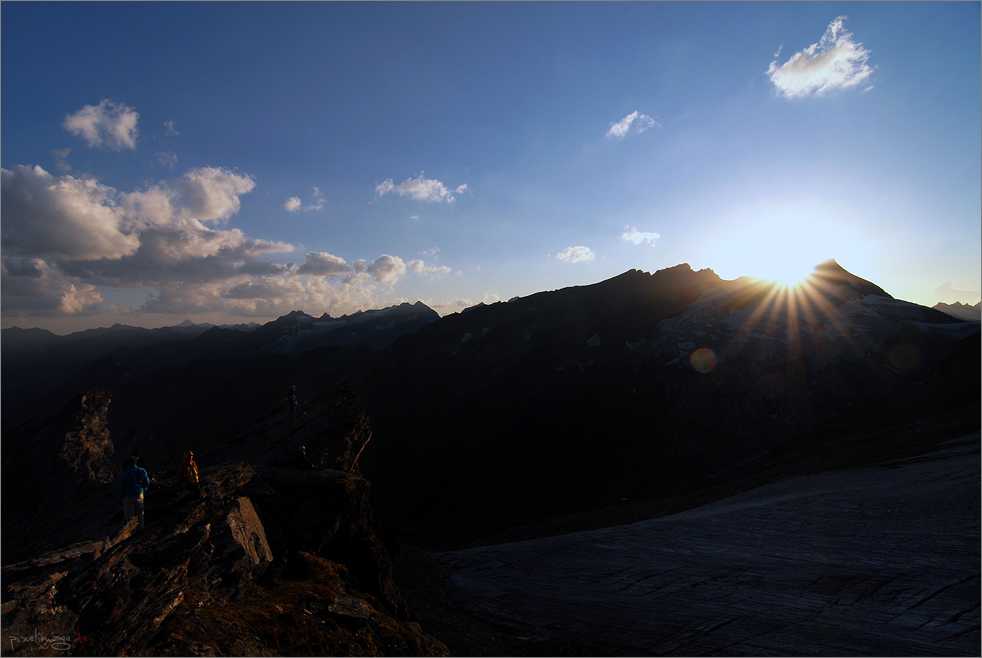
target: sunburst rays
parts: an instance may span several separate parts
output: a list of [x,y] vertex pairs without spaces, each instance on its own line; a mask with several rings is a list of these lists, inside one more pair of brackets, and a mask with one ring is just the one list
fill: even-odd
[[845,340],[857,355],[862,355],[862,351],[851,332],[849,324],[839,306],[848,300],[849,289],[834,277],[829,276],[821,271],[815,270],[798,283],[788,284],[757,279],[749,282],[734,297],[733,309],[742,308],[752,304],[754,308],[737,330],[733,342],[737,352],[741,351],[741,344],[747,344],[752,336],[760,335],[775,339],[785,338],[787,346],[787,357],[789,361],[796,359],[805,354],[805,333],[813,343],[821,342],[823,333],[828,329]]

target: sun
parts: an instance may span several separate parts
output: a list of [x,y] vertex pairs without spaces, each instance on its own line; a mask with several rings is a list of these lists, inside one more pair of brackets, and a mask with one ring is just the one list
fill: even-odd
[[820,214],[800,210],[794,213],[757,217],[747,220],[739,219],[720,225],[702,238],[701,260],[724,279],[734,279],[745,276],[776,283],[785,287],[798,286],[812,273],[817,265],[831,258],[859,262],[864,256],[857,253],[863,244],[844,225]]
[[760,261],[755,268],[754,277],[775,282],[781,286],[790,287],[798,285],[814,271],[816,265],[824,259],[810,256],[787,253],[776,254],[770,254],[766,261]]

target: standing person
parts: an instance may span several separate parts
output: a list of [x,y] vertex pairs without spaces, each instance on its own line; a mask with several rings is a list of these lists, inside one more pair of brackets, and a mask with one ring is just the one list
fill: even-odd
[[298,449],[298,452],[294,459],[294,467],[302,469],[314,469],[315,467],[307,455],[305,445],[301,445]]
[[138,450],[134,450],[130,453],[132,458],[136,459],[136,465],[146,471],[148,475],[150,483],[149,489],[158,490],[159,486],[156,479],[154,478],[149,469],[145,460],[143,459]]
[[131,456],[125,462],[127,467],[120,476],[117,482],[117,492],[123,502],[124,518],[129,519],[135,516],[138,520],[138,529],[142,531],[145,525],[144,512],[144,493],[150,484],[149,476],[145,470],[137,465],[137,459]]
[[291,385],[288,392],[288,397],[290,408],[290,420],[293,421],[295,416],[296,411],[298,406],[298,401],[296,393],[296,385]]
[[193,451],[185,451],[183,454],[183,460],[177,474],[177,481],[186,489],[197,494],[198,498],[202,497],[202,491],[199,482],[197,465],[193,458]]

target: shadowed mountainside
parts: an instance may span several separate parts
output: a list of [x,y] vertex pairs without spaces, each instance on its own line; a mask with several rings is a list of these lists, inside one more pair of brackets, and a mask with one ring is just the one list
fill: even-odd
[[711,270],[692,271],[686,264],[649,274],[633,271],[597,284],[542,293],[449,316],[395,342],[357,389],[372,417],[376,437],[364,453],[363,469],[377,484],[379,510],[432,541],[456,541],[557,514],[603,507],[618,500],[656,497],[684,483],[695,483],[759,458],[789,442],[806,440],[827,423],[871,414],[920,413],[961,405],[979,405],[979,326],[893,297],[828,260],[799,288],[789,289],[753,279],[721,280]]

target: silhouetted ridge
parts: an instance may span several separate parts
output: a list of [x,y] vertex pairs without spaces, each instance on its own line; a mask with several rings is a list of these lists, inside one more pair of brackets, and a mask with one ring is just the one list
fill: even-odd
[[535,294],[450,315],[394,342],[356,389],[371,415],[376,435],[363,456],[363,467],[375,484],[381,506],[406,526],[447,522],[447,528],[496,523],[600,505],[622,498],[650,496],[757,458],[823,422],[861,408],[884,405],[895,411],[917,404],[944,404],[952,387],[968,385],[965,373],[939,367],[960,341],[979,329],[931,309],[893,298],[880,287],[850,273],[833,260],[819,264],[802,296],[759,279],[723,280],[710,269],[695,271],[687,263],[649,273],[633,269],[601,282]]
[[971,305],[964,303],[956,302],[952,304],[948,304],[941,302],[937,302],[932,308],[964,321],[977,321],[982,320],[982,302]]
[[814,271],[810,276],[828,284],[845,285],[861,296],[870,295],[877,295],[893,299],[891,295],[878,286],[871,282],[856,276],[844,269],[833,259],[829,259],[817,265]]

